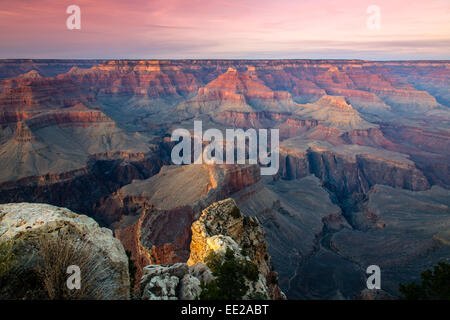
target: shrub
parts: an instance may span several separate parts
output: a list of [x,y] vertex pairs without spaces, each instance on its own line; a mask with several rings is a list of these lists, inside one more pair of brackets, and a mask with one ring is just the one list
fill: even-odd
[[257,281],[259,276],[259,271],[256,265],[252,262],[248,260],[244,259],[243,258],[242,264],[242,268],[244,276],[249,280],[253,282]]
[[42,299],[46,297],[42,295],[42,290],[39,290],[39,282],[36,276],[36,272],[33,268],[35,260],[32,255],[29,254],[31,249],[19,238],[9,240],[0,242],[0,300],[19,299]]
[[[36,270],[40,283],[45,294],[48,299],[64,300],[71,299],[107,299],[111,297],[118,288],[110,277],[114,271],[108,269],[104,263],[104,257],[98,252],[93,252],[91,248],[86,241],[82,241],[75,236],[69,233],[63,233],[56,236],[48,235],[38,240],[38,258]],[[70,290],[67,286],[66,282],[68,278],[67,269],[69,265],[75,265],[79,267],[81,272],[81,288]]]
[[0,276],[3,276],[8,274],[14,267],[17,263],[18,260],[16,255],[14,251],[15,244],[15,240],[7,240],[5,241],[1,241],[0,244]]
[[236,218],[236,219],[241,217],[242,216],[240,211],[238,207],[236,206],[234,206],[230,213],[232,217]]
[[250,261],[242,258],[236,258],[232,250],[227,249],[224,255],[211,251],[205,261],[207,266],[209,267],[216,278],[208,283],[202,283],[201,286],[202,291],[199,297],[202,300],[238,300],[242,299],[249,289],[246,283],[246,279],[253,282],[257,280],[259,272],[256,265]]
[[278,285],[278,275],[275,271],[271,270],[268,276],[268,281],[269,283],[274,285]]
[[13,290],[13,283],[17,283],[19,279],[16,272],[14,272],[17,267],[19,263],[19,258],[17,257],[16,250],[17,244],[15,240],[9,239],[11,240],[1,241],[0,244],[0,299],[8,298],[9,294],[9,291]]
[[253,293],[249,296],[249,300],[268,300],[268,297],[264,294],[260,292],[255,292],[257,293]]
[[450,264],[445,262],[439,262],[434,268],[434,270],[426,270],[421,275],[421,284],[411,283],[405,285],[401,284],[399,290],[403,295],[400,299],[409,300],[450,300]]

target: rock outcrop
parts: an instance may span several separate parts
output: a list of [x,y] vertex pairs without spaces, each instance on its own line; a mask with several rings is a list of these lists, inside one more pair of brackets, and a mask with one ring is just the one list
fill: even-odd
[[211,271],[205,264],[201,263],[189,266],[185,263],[178,263],[169,266],[155,265],[149,265],[143,268],[143,275],[140,282],[141,299],[146,300],[194,300],[198,298],[201,292],[201,282],[206,283],[214,279]]
[[396,300],[396,298],[385,291],[380,289],[363,289],[357,297],[358,300]]
[[276,272],[272,270],[265,240],[265,234],[257,219],[253,217],[249,217],[242,214],[232,199],[228,199],[216,202],[205,209],[199,219],[192,224],[192,239],[190,247],[190,256],[187,263],[178,263],[170,266],[150,265],[143,268],[143,274],[140,285],[142,299],[177,299],[190,300],[198,297],[202,291],[201,283],[207,283],[214,280],[215,276],[205,264],[210,253],[214,252],[222,255],[230,249],[236,258],[249,260],[256,265],[258,270],[258,276],[256,281],[245,280],[249,288],[243,298],[248,299],[256,294],[271,299],[285,299],[286,297],[277,284],[278,276]]
[[265,240],[265,233],[257,218],[244,215],[239,209],[233,199],[228,199],[214,203],[204,210],[199,219],[192,224],[192,239],[190,249],[190,256],[187,264],[190,265],[200,262],[204,262],[210,251],[221,252],[225,252],[227,248],[231,248],[236,254],[243,255],[249,258],[252,262],[256,264],[263,278],[255,287],[263,288],[262,293],[268,296],[272,299],[279,299],[285,296],[277,285],[278,274],[272,270],[271,266],[270,257]]
[[[20,247],[19,257],[20,262],[15,272],[31,277],[35,274],[39,257],[43,254],[40,250],[40,241],[47,237],[60,241],[59,235],[68,234],[73,241],[81,241],[85,249],[83,254],[88,253],[87,265],[99,265],[93,272],[102,272],[102,280],[95,278],[89,281],[89,286],[97,286],[101,288],[96,294],[96,299],[129,299],[129,285],[128,258],[120,241],[113,236],[111,230],[100,227],[92,218],[74,213],[67,209],[44,204],[16,203],[0,205],[0,241],[13,241],[19,243]],[[25,282],[25,286],[21,288],[12,288],[6,298],[26,298],[29,291],[36,289],[32,287],[35,282],[31,281],[29,283]],[[90,276],[81,274],[81,286],[85,285],[82,281]],[[11,281],[9,285],[13,287],[18,283]]]

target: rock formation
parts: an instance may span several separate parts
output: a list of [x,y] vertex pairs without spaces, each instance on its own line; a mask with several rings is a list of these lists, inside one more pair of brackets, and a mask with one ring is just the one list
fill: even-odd
[[[48,237],[60,241],[59,235],[68,233],[69,237],[64,241],[82,241],[83,247],[77,246],[73,243],[63,244],[84,249],[78,254],[89,254],[83,264],[99,266],[90,270],[95,273],[97,272],[102,276],[98,278],[90,278],[91,275],[81,275],[81,285],[101,288],[96,291],[96,299],[129,299],[129,285],[128,260],[123,247],[119,240],[114,237],[111,230],[100,227],[93,219],[83,215],[79,215],[67,209],[44,204],[15,203],[0,205],[0,241],[13,241],[19,243],[19,254],[20,261],[14,272],[18,276],[23,276],[22,281],[9,279],[8,284],[9,290],[6,294],[7,298],[21,299],[29,297],[30,293],[38,289],[32,285],[36,283],[36,271],[39,266],[38,259],[47,253],[41,252],[40,242]],[[54,267],[59,266],[57,262],[53,261]],[[76,262],[67,261],[68,264],[76,264]],[[83,282],[84,279],[90,279],[88,283]],[[57,257],[57,259],[64,259],[64,257]],[[63,267],[65,271],[69,265]]]
[[368,290],[370,289],[365,289],[361,291],[361,292],[357,298],[357,299],[362,300],[395,300],[395,297],[394,297],[385,291],[380,289],[374,289]]
[[249,217],[242,214],[232,199],[227,199],[212,204],[204,210],[199,219],[192,224],[192,240],[190,246],[190,256],[187,263],[179,263],[168,266],[154,265],[149,265],[143,268],[143,273],[140,285],[142,299],[161,299],[165,300],[176,299],[191,300],[197,298],[202,291],[201,283],[207,283],[214,280],[214,275],[205,264],[211,251],[224,255],[227,250],[231,250],[236,258],[252,261],[257,267],[259,272],[258,279],[254,282],[247,280],[248,290],[243,299],[248,298],[256,294],[271,299],[285,299],[285,295],[277,285],[278,274],[271,269],[270,258],[265,240],[265,234],[257,219],[253,217]]
[[[253,217],[247,216],[241,212],[232,199],[227,199],[212,204],[203,211],[199,219],[192,224],[192,239],[190,247],[190,257],[186,264],[191,265],[199,262],[203,262],[211,250],[225,252],[227,247],[231,246],[235,243],[241,251],[238,251],[237,255],[244,251],[244,255],[249,257],[252,262],[256,264],[266,283],[262,282],[260,286],[265,288],[263,293],[274,299],[278,299],[284,296],[277,284],[273,279],[278,279],[278,275],[272,270],[270,258],[265,240],[265,234],[257,218]],[[232,245],[227,245],[228,241]],[[234,247],[233,251],[237,251]]]
[[186,166],[165,166],[157,175],[145,180],[137,180],[121,189],[108,198],[102,200],[96,210],[98,218],[109,223],[123,243],[126,249],[132,252],[132,257],[136,262],[138,269],[137,277],[140,277],[140,269],[149,264],[165,264],[188,261],[189,255],[189,249],[191,238],[191,224],[201,215],[201,211],[215,201],[223,199],[233,193],[253,184],[260,179],[259,167],[255,165],[220,165],[215,166],[190,164]]
[[262,83],[255,75],[251,75],[240,73],[234,68],[230,67],[225,73],[198,90],[197,96],[179,106],[176,110],[185,111],[191,114],[208,113],[214,113],[226,111],[243,111],[247,112],[264,110],[279,111],[292,111],[296,106],[289,92],[273,91]]
[[141,299],[146,300],[194,300],[198,298],[201,292],[201,282],[207,283],[214,279],[212,272],[204,263],[199,263],[189,266],[185,263],[177,263],[169,266],[155,265],[149,265],[143,268],[143,275],[140,284]]

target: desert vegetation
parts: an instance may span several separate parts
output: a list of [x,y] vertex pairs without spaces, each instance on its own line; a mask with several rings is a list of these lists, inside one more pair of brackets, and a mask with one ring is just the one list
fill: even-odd
[[440,261],[432,270],[428,269],[421,274],[421,282],[420,284],[413,282],[405,285],[400,283],[400,291],[402,294],[402,299],[407,300],[450,300],[450,264],[446,262]]
[[224,254],[212,251],[211,251],[206,259],[206,264],[211,270],[216,279],[206,284],[202,282],[201,287],[202,291],[199,297],[200,300],[238,300],[243,298],[249,289],[247,282],[254,282],[258,280],[258,270],[256,265],[252,262],[244,258],[236,257],[233,251],[228,248]]

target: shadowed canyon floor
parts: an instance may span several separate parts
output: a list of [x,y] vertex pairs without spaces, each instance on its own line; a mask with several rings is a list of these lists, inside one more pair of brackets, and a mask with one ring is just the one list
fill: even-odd
[[[441,259],[449,259],[450,179],[450,63],[446,61],[404,61],[378,62],[355,60],[192,60],[161,61],[142,60],[0,60],[0,203],[37,202],[61,206],[90,216],[103,226],[111,228],[136,261],[139,278],[145,265],[185,262],[189,259],[192,223],[200,217],[202,211],[214,202],[231,197],[245,214],[256,217],[264,228],[272,263],[279,276],[280,288],[292,299],[349,299],[357,297],[365,287],[366,267],[373,264],[381,266],[383,289],[393,295],[398,294],[398,284],[419,279],[420,273]],[[192,132],[194,120],[203,120],[203,128],[280,129],[280,169],[275,176],[261,178],[259,165],[171,165],[172,129],[185,128]]]

